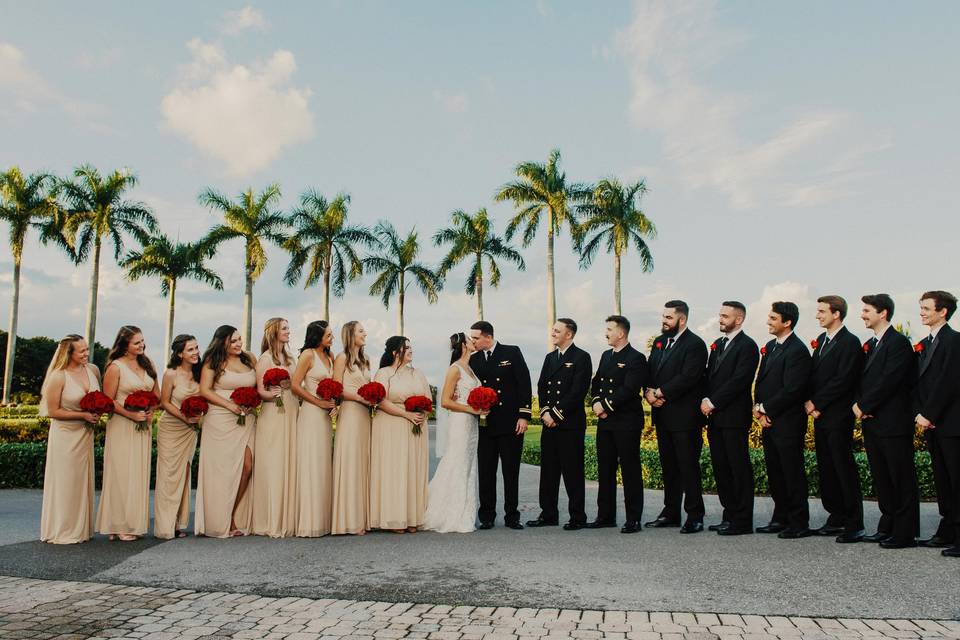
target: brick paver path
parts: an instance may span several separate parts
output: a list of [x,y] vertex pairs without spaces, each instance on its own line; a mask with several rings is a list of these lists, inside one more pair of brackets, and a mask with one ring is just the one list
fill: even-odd
[[603,611],[461,606],[297,598],[276,598],[236,593],[204,592],[90,583],[0,577],[0,638],[140,638],[146,640],[172,640],[178,638],[219,638],[297,640],[336,638],[458,640],[488,640],[541,637],[560,638],[644,640],[652,639],[790,640],[798,638],[960,638],[960,621],[841,619],[695,613]]

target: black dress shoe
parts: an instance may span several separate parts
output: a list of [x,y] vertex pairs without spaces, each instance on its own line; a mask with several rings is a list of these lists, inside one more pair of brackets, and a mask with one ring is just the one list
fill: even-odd
[[912,539],[908,539],[898,540],[892,537],[879,543],[879,546],[884,549],[896,549],[913,548],[917,546],[916,540]]
[[621,529],[620,532],[624,534],[630,534],[635,533],[643,531],[638,522],[627,521]]
[[708,528],[711,531],[718,531],[723,528],[726,528],[730,526],[730,521],[722,521],[721,523],[709,525]]
[[481,522],[479,526],[480,531],[481,530],[488,530],[493,528],[495,523],[491,522]]
[[702,532],[704,528],[702,522],[692,522],[688,521],[681,527],[679,532],[682,534],[690,534],[695,533]]
[[941,550],[941,555],[945,557],[960,558],[960,546],[952,546],[952,547]]
[[928,539],[921,540],[918,542],[919,546],[927,548],[948,548],[954,546],[953,541],[937,535],[935,535]]
[[612,521],[595,520],[586,524],[586,528],[592,529],[607,528],[613,528],[617,526],[616,522]]
[[535,527],[558,526],[559,522],[555,520],[554,521],[546,520],[539,516],[536,520],[530,520],[526,522],[526,526],[531,527]]
[[826,525],[826,524],[819,528],[811,530],[813,534],[819,536],[835,536],[840,534],[844,532],[844,528],[841,526]]
[[717,530],[717,534],[721,536],[734,536],[751,534],[753,533],[753,529],[749,527],[739,527],[731,525]]
[[808,537],[815,534],[809,528],[797,529],[788,528],[782,531],[778,534],[778,538],[783,539],[796,539]]
[[847,531],[837,536],[836,541],[838,543],[854,543],[861,542],[864,537],[864,532],[862,529],[857,531]]
[[579,522],[568,522],[563,525],[563,530],[568,531],[573,531],[580,530],[587,527],[587,523]]
[[780,523],[776,522],[771,522],[766,525],[762,526],[756,528],[756,532],[759,533],[778,534],[783,531],[788,527]]
[[655,520],[644,523],[644,527],[651,528],[679,527],[681,523],[677,520],[672,520],[663,516],[659,516]]
[[504,524],[505,526],[513,530],[523,530],[524,526],[518,521],[512,521]]
[[890,534],[883,532],[878,531],[874,534],[870,535],[865,535],[862,539],[862,541],[872,543],[879,543],[884,541],[890,538]]

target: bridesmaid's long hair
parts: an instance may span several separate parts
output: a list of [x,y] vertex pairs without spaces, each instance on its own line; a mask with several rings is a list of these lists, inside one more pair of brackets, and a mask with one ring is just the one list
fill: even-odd
[[463,352],[467,339],[465,333],[459,332],[450,336],[451,359],[450,362],[451,365],[457,361],[462,357]]
[[383,368],[391,366],[398,358],[402,364],[407,348],[408,337],[403,336],[391,336],[386,342],[384,352],[380,358],[379,367]]
[[307,350],[320,348],[332,362],[333,356],[329,347],[322,347],[323,339],[329,326],[328,322],[324,320],[317,320],[309,323],[306,328],[303,346],[299,349],[299,354]]
[[343,325],[341,339],[346,357],[346,366],[348,370],[359,369],[369,370],[370,366],[370,362],[364,351],[364,347],[355,345],[354,333],[360,321],[349,321]]
[[289,351],[288,345],[281,345],[278,338],[281,325],[287,320],[279,316],[267,320],[264,326],[264,332],[261,344],[261,353],[269,352],[274,362],[279,366],[287,367],[293,363],[293,358]]
[[71,360],[77,344],[85,338],[77,334],[69,334],[60,340],[49,364],[41,387],[41,394],[40,407],[41,415],[46,415],[46,397],[48,384],[50,383],[52,374],[57,371],[65,370],[68,366]]
[[[114,343],[107,357],[107,365],[126,355],[130,342],[135,335],[143,333],[139,327],[132,325],[125,325],[120,328],[117,335]],[[149,376],[155,380],[157,379],[156,370],[151,360],[144,354],[139,354],[136,359],[138,364]]]
[[[180,334],[175,337],[171,345],[171,351],[167,367],[169,369],[176,369],[180,367],[183,361],[183,353],[188,342],[196,340],[195,336],[187,334]],[[194,381],[199,383],[202,364],[202,359],[191,367],[191,374]]]
[[[237,331],[235,327],[228,325],[223,325],[217,328],[210,343],[203,355],[201,362],[202,366],[208,366],[214,373],[215,383],[222,376],[228,356],[227,349],[227,343]],[[242,350],[239,356],[240,361],[249,368],[254,368],[253,361],[250,354]]]

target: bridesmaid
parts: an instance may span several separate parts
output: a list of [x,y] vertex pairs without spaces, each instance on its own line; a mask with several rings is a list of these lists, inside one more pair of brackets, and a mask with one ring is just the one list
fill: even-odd
[[292,391],[303,401],[297,421],[297,461],[298,513],[296,535],[300,537],[318,537],[331,533],[332,485],[332,439],[331,412],[336,410],[336,402],[319,399],[316,394],[317,387],[321,380],[332,378],[334,368],[332,351],[333,333],[327,321],[312,321],[307,327],[304,342],[297,365],[292,377]]
[[[282,386],[264,387],[263,377],[266,371],[273,368],[283,368],[292,376],[295,362],[288,348],[290,333],[289,322],[282,318],[271,318],[265,324],[261,347],[262,353],[256,367],[258,392],[263,400],[256,432],[256,455],[252,484],[253,515],[252,530],[253,534],[279,538],[292,536],[296,534],[297,501],[296,437],[299,401],[292,391],[290,381],[283,382]],[[282,397],[283,407],[278,407],[274,401]]]
[[[115,400],[114,413],[106,424],[102,488],[97,517],[97,531],[109,535],[111,540],[118,536],[121,541],[133,541],[147,533],[149,522],[149,502],[152,430],[152,412],[129,411],[123,407],[126,396],[136,391],[150,391],[159,397],[159,389],[155,367],[145,355],[145,341],[140,328],[128,325],[120,329],[108,357],[103,383],[104,392]],[[138,430],[135,423],[148,422],[147,429]]]
[[[210,403],[210,409],[203,421],[195,512],[195,534],[221,538],[248,535],[251,525],[252,510],[248,487],[253,468],[253,453],[255,436],[256,416],[236,404],[229,398],[234,389],[245,387],[256,387],[256,358],[244,350],[242,337],[235,327],[224,325],[217,329],[202,359],[200,382],[200,394]],[[246,415],[244,425],[237,425],[237,416]]]
[[41,414],[51,418],[48,437],[43,492],[40,540],[55,544],[69,544],[87,541],[93,536],[94,476],[94,426],[99,420],[97,415],[80,410],[79,402],[86,392],[100,390],[100,375],[95,365],[89,363],[89,347],[80,335],[69,334],[60,341],[50,364],[42,387]]
[[196,425],[200,422],[200,417],[186,418],[179,409],[185,399],[199,393],[200,355],[198,342],[193,335],[179,335],[172,341],[170,359],[162,379],[161,402],[164,412],[158,422],[157,431],[157,455],[154,500],[154,537],[165,539],[185,537],[190,515],[191,468],[197,445]]
[[[402,336],[394,336],[388,339],[374,379],[385,386],[387,393],[372,423],[370,501],[370,527],[390,530],[397,533],[414,532],[423,525],[428,477],[428,435],[423,413],[405,411],[404,404],[407,398],[417,395],[430,397],[430,386],[423,374],[412,366],[413,353],[408,339]],[[414,425],[421,425],[420,435],[412,433]]]
[[369,508],[370,437],[371,428],[370,405],[357,394],[359,387],[370,381],[370,363],[364,352],[367,332],[358,321],[350,321],[343,326],[341,334],[344,352],[337,356],[334,365],[334,379],[344,384],[343,399],[337,416],[333,466],[333,489],[331,533],[364,535],[369,528],[367,520]]

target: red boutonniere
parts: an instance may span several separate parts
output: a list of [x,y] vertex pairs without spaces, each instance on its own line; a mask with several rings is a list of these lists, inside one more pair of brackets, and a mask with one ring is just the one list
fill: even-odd
[[865,354],[869,353],[870,349],[870,344],[869,342],[865,342],[863,345],[863,350]]
[[813,350],[815,350],[819,347],[819,343],[817,339],[813,339],[810,343]]
[[914,351],[919,354],[923,352],[925,348],[924,344],[921,342],[914,345]]
[[760,351],[761,355],[764,356],[767,354],[767,350],[766,345],[762,345],[764,346],[761,346]]
[[663,344],[661,341],[657,341],[654,346],[655,346],[655,348],[659,350],[662,349]]
[[710,350],[712,351],[716,351],[718,348],[718,346],[716,342],[715,342],[710,345]]

